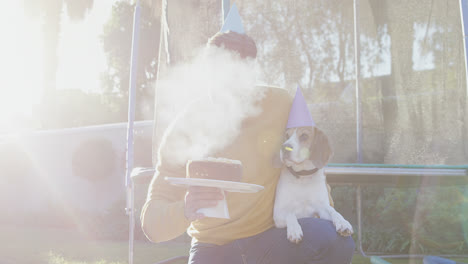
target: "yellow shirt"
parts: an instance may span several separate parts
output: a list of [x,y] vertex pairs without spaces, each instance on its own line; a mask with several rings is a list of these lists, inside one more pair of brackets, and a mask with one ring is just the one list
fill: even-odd
[[[262,191],[255,193],[227,193],[226,198],[231,219],[205,218],[191,223],[184,217],[184,204],[185,188],[171,185],[165,181],[163,177],[185,177],[185,166],[175,167],[169,167],[163,158],[157,168],[157,172],[150,185],[147,200],[143,207],[141,215],[142,228],[148,238],[154,242],[166,241],[174,238],[186,231],[191,237],[201,242],[222,245],[238,239],[256,235],[274,226],[273,215],[274,200],[280,169],[273,168],[272,163],[273,158],[279,151],[282,141],[292,100],[286,90],[278,88],[266,88],[264,97],[260,103],[262,111],[259,115],[247,119],[243,121],[240,133],[232,143],[214,156],[242,161],[243,167],[242,182],[257,184],[266,187]],[[162,158],[164,151],[171,151],[162,146],[161,150]]]

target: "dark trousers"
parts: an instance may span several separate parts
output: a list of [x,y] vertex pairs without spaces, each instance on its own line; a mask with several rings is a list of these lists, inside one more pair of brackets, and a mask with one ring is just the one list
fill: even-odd
[[219,246],[211,244],[193,242],[190,252],[189,264],[249,264],[258,263],[279,264],[298,263],[303,264],[307,263],[314,264],[350,264],[352,258],[355,246],[352,237],[343,237],[338,234],[331,221],[314,218],[298,219],[304,233],[303,240],[298,244],[294,244],[287,239],[286,228],[273,228],[254,236],[234,241],[225,245]]

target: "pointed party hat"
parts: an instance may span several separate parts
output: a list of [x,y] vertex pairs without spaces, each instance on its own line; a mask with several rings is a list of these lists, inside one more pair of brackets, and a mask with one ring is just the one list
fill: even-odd
[[237,8],[235,4],[233,4],[230,9],[228,14],[220,31],[220,32],[225,33],[229,31],[233,31],[238,33],[241,34],[245,34],[245,33],[239,13]]
[[297,90],[291,107],[287,124],[287,128],[302,127],[315,126],[315,122],[314,122],[310,113],[306,102],[302,94],[301,90],[299,86],[297,86]]

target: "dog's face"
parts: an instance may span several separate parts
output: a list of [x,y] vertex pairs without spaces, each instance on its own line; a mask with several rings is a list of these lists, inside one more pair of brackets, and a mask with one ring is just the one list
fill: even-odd
[[285,139],[280,152],[280,159],[283,164],[294,169],[295,171],[312,169],[317,168],[321,169],[327,164],[332,155],[332,150],[327,137],[321,130],[315,127],[301,127],[297,128],[290,128],[285,131]]

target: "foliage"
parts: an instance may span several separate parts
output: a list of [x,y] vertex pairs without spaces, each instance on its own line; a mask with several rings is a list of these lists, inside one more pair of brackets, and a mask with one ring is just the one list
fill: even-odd
[[[464,187],[440,187],[400,188],[389,188],[370,186],[362,189],[362,213],[363,247],[366,252],[373,252],[399,254],[466,254],[468,247],[467,232],[463,228],[466,223],[466,214],[467,198]],[[335,187],[332,192],[336,205],[337,210],[341,212],[347,208],[352,207],[353,216],[344,214],[345,218],[349,219],[357,231],[355,219],[355,199],[348,199],[355,196],[354,188],[346,187]]]
[[[258,46],[262,51],[260,60],[266,81],[288,87],[292,84],[299,83],[306,92],[310,92],[311,88],[325,82],[336,81],[343,82],[353,74],[353,25],[347,22],[352,18],[352,2],[332,1],[313,1],[299,0],[288,4],[268,1],[243,2],[240,6],[248,6],[242,10],[252,28],[248,29],[249,34],[254,35]],[[258,10],[268,10],[268,12],[258,12]]]
[[[28,0],[25,4],[25,10],[29,16],[40,20],[43,24],[44,44],[43,91],[42,100],[33,113],[33,119],[39,120],[40,125],[35,125],[35,129],[48,129],[72,127],[125,121],[127,116],[128,92],[131,41],[133,18],[133,5],[125,1],[119,1],[115,3],[111,18],[105,26],[101,38],[108,60],[109,70],[102,74],[102,80],[103,93],[97,94],[69,91],[56,90],[55,83],[57,63],[57,50],[61,28],[60,24],[64,11],[71,20],[82,20],[92,8],[94,0],[79,1],[71,0],[34,1]],[[158,51],[159,31],[159,22],[150,13],[149,8],[142,6],[142,13],[138,64],[137,87],[137,103],[136,120],[152,119],[154,101],[153,100],[154,94],[151,82],[154,80],[157,66],[156,55]],[[77,98],[69,98],[69,94],[75,94]],[[84,105],[91,106],[86,108],[81,107]]]
[[61,27],[62,14],[65,8],[68,16],[74,20],[82,20],[93,6],[93,0],[83,0],[79,1],[71,0],[26,0],[24,2],[26,11],[28,15],[42,20],[43,38],[44,42],[43,45],[44,62],[42,66],[43,82],[42,100],[41,104],[43,109],[39,116],[45,128],[49,128],[54,125],[54,119],[50,120],[49,115],[54,112],[54,101],[56,93],[56,74],[58,62],[57,52]]
[[[124,1],[118,1],[113,5],[111,17],[104,26],[101,39],[108,63],[109,69],[102,76],[101,80],[103,87],[105,93],[111,93],[116,94],[124,98],[123,102],[117,107],[124,108],[127,103],[130,68],[132,41],[134,4]],[[156,77],[157,65],[157,58],[159,43],[159,21],[153,16],[150,8],[143,3],[141,9],[139,38],[136,81],[136,100],[138,108],[136,114],[136,119],[151,119],[153,109],[154,89],[152,84]]]

